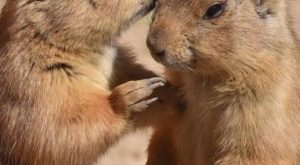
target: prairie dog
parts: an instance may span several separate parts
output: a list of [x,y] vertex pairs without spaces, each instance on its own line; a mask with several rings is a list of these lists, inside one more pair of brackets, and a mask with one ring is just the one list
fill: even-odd
[[[155,74],[143,70],[142,66],[135,65],[129,57],[131,52],[126,48],[118,46],[115,42],[121,33],[137,20],[149,12],[154,6],[154,0],[128,0],[122,1],[88,0],[9,0],[4,5],[0,19],[0,63],[2,67],[0,73],[0,164],[11,165],[39,165],[43,164],[68,165],[75,165],[92,164],[116,141],[125,133],[137,127],[139,121],[138,116],[146,116],[142,111],[158,99],[150,96],[154,89],[164,85],[166,81],[161,78],[153,78]],[[128,81],[142,79],[138,81]]]
[[[161,127],[154,135],[150,149],[148,165],[169,164],[190,165],[300,165],[300,95],[299,84],[300,80],[299,71],[299,50],[296,45],[294,34],[291,29],[286,8],[287,0],[159,0],[149,34],[147,43],[155,59],[165,65],[170,76],[179,84],[187,102],[187,109],[175,124]],[[162,151],[167,151],[165,156],[159,155]]]

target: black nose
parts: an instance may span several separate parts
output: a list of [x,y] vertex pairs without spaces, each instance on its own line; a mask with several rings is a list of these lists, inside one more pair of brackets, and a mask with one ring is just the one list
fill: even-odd
[[147,45],[150,50],[152,53],[154,55],[160,58],[164,57],[166,53],[166,49],[160,44],[159,43],[156,38],[154,38],[150,36],[149,36],[147,40]]

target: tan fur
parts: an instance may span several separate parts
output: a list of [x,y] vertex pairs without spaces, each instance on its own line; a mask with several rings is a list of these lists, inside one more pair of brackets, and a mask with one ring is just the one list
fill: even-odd
[[[162,143],[168,148],[174,148],[173,152],[175,156],[171,157],[169,164],[190,165],[294,165],[300,164],[300,103],[299,84],[300,78],[299,73],[300,57],[288,19],[285,0],[264,0],[260,1],[248,0],[229,0],[225,1],[205,0],[160,0],[154,18],[149,34],[148,43],[154,57],[172,71],[174,76],[182,80],[182,91],[185,96],[187,104],[187,109],[179,123],[173,126],[174,133],[167,127],[163,133],[164,126],[157,131],[150,146],[148,165],[157,164],[151,162],[165,162],[170,155],[155,155],[163,149],[156,147]],[[226,2],[226,11],[218,18],[207,20],[203,17],[210,5],[220,2]],[[159,137],[169,137],[175,144],[165,143],[167,139]],[[176,156],[178,161],[172,164]]]
[[[116,141],[125,133],[139,125],[146,125],[151,123],[150,110],[146,112],[141,112],[157,99],[148,99],[155,88],[164,85],[164,80],[157,78],[126,82],[126,81],[153,77],[155,74],[134,63],[129,50],[125,48],[117,46],[115,42],[121,33],[136,20],[145,15],[152,7],[154,1],[146,0],[129,0],[123,1],[89,0],[8,0],[2,11],[0,21],[0,87],[0,164],[11,165],[39,165],[43,164],[60,165],[75,165],[92,164]],[[156,108],[167,102],[163,100],[152,106]],[[159,113],[156,109],[152,114]]]

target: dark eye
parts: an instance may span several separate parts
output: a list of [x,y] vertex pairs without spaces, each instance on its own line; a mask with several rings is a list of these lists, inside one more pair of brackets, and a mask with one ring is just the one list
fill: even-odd
[[210,6],[206,13],[204,17],[204,19],[208,19],[207,20],[216,18],[220,16],[224,11],[225,7],[225,4],[214,4],[216,5],[212,5],[211,8]]

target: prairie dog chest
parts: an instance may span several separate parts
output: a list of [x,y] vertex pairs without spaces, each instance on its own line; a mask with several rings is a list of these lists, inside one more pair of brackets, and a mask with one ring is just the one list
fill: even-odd
[[191,113],[185,116],[183,120],[182,124],[178,131],[176,142],[179,158],[180,156],[180,165],[187,165],[185,164],[194,165],[205,165],[210,164],[211,159],[210,158],[211,153],[214,153],[213,141],[214,135],[215,122],[213,121],[213,117],[208,113],[204,115],[208,115],[203,119],[195,114]]
[[110,81],[115,78],[114,77],[113,75],[114,69],[115,61],[117,57],[117,48],[116,48],[112,46],[108,46],[103,49],[103,54],[99,59],[98,57],[98,62],[97,66],[98,66],[97,70],[101,72],[101,78],[104,83],[103,85],[108,89],[109,87],[109,81]]
[[207,93],[203,89],[203,83],[195,84],[196,83],[189,84],[189,80],[188,81],[184,89],[187,102],[187,110],[183,119],[183,121],[178,131],[178,135],[176,144],[180,157],[180,165],[190,164],[191,165],[205,165],[211,163],[209,157],[210,153],[214,152],[211,144],[213,143],[214,130],[216,125],[216,116],[214,110],[210,109],[209,100],[207,97]]

